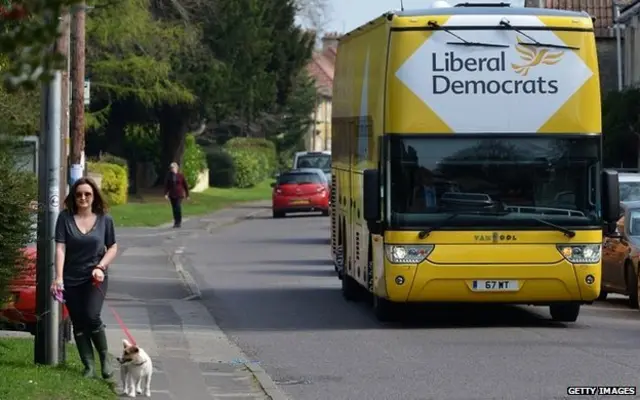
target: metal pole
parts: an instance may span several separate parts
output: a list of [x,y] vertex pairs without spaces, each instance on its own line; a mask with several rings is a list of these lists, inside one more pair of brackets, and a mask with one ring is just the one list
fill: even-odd
[[623,79],[622,60],[622,56],[621,33],[620,24],[618,20],[620,16],[620,5],[614,1],[613,8],[614,6],[614,16],[616,36],[617,74],[618,91],[623,91]]
[[36,298],[38,318],[35,341],[35,363],[51,365],[57,365],[59,361],[59,306],[50,293],[50,287],[54,277],[55,269],[55,246],[54,239],[56,222],[59,212],[60,158],[61,76],[60,71],[55,71],[53,79],[48,83],[42,86],[42,111],[40,141],[40,155],[42,162],[41,174],[39,178],[39,201],[40,207],[38,227],[37,264],[36,277],[37,287]]

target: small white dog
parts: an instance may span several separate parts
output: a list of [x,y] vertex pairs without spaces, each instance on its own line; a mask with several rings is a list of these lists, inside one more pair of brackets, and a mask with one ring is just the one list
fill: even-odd
[[123,351],[122,356],[116,359],[120,364],[120,372],[124,395],[133,398],[138,394],[144,394],[145,397],[151,397],[151,392],[150,388],[153,369],[152,361],[148,354],[141,348],[132,344],[123,338]]

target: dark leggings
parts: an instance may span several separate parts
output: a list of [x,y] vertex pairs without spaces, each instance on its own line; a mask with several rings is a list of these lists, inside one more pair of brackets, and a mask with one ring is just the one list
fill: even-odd
[[104,327],[101,318],[101,313],[105,296],[108,288],[108,278],[106,275],[104,281],[99,284],[99,288],[95,287],[92,281],[79,285],[69,286],[65,286],[65,290],[64,294],[66,305],[73,327],[75,336],[81,333],[97,331]]
[[170,200],[174,222],[175,225],[180,225],[182,221],[182,214],[181,205],[182,199],[180,198],[170,198]]

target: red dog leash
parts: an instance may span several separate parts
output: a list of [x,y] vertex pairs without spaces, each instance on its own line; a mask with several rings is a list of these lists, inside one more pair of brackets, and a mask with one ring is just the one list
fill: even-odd
[[94,278],[93,280],[93,284],[102,294],[104,298],[104,302],[112,313],[118,324],[133,346],[137,344],[135,340],[129,331],[127,327],[119,315],[114,308],[109,305],[106,300],[106,295],[100,286],[101,283]]

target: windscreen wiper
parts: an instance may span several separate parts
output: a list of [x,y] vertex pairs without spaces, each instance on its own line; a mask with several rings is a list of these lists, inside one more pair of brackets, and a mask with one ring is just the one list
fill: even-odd
[[475,42],[468,41],[445,28],[441,26],[435,21],[430,21],[426,24],[432,28],[442,30],[448,34],[454,36],[462,42],[447,42],[446,44],[450,45],[469,46],[491,47],[502,48],[508,48],[508,45],[498,44],[489,43]]
[[553,228],[561,232],[566,236],[569,238],[573,238],[576,234],[575,231],[574,231],[552,223],[543,219],[532,217],[532,219],[538,222]]
[[[508,211],[488,212],[479,211],[477,212],[469,211],[464,212],[460,212],[454,213],[437,224],[425,230],[423,230],[418,233],[418,237],[422,239],[426,238],[430,233],[443,227],[446,223],[455,218],[461,215],[476,215],[499,216],[504,216],[512,213]],[[562,232],[566,236],[569,238],[575,238],[576,232],[558,225],[554,224],[543,219],[532,217],[535,221],[553,228],[558,231]]]
[[509,21],[504,18],[500,21],[500,25],[506,27],[515,31],[526,37],[534,43],[519,42],[519,45],[525,46],[540,47],[544,47],[561,49],[576,50],[580,50],[580,48],[571,46],[545,43],[540,42],[518,29],[512,26]]
[[423,230],[418,233],[418,238],[422,239],[426,238],[430,233],[443,227],[446,223],[455,218],[461,215],[479,215],[496,216],[500,216],[509,214],[509,212],[495,212],[475,211],[477,212],[471,211],[463,211],[459,212],[454,212],[449,216],[438,223],[427,229]]

